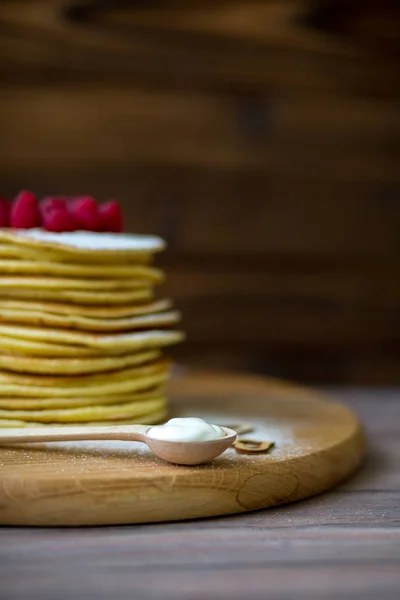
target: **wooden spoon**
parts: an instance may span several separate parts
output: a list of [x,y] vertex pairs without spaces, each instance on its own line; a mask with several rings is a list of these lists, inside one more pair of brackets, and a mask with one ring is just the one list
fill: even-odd
[[223,453],[236,439],[236,432],[226,427],[221,427],[226,435],[215,440],[195,442],[170,441],[154,439],[147,434],[152,426],[144,425],[133,425],[108,426],[90,427],[85,426],[73,427],[64,426],[39,429],[20,429],[0,430],[0,444],[11,443],[56,442],[84,440],[116,440],[144,442],[156,456],[168,462],[184,465],[197,465],[209,461]]

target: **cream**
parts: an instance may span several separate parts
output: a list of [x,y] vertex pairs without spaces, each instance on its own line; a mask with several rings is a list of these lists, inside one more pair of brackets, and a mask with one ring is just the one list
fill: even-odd
[[200,418],[173,418],[163,425],[153,427],[147,432],[148,437],[159,440],[182,442],[200,442],[220,439],[226,436],[224,429],[217,425],[210,424]]
[[14,236],[26,238],[45,243],[50,243],[82,250],[123,251],[146,252],[153,252],[164,249],[164,240],[156,236],[126,234],[118,233],[110,233],[85,231],[59,232],[55,233],[46,231],[42,229],[30,229],[26,230],[10,230]]

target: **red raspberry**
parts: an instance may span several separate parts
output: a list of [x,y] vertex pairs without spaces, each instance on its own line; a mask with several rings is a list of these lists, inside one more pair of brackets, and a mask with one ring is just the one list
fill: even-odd
[[117,233],[122,231],[122,215],[121,210],[119,205],[116,201],[112,200],[104,203],[99,206],[99,212],[101,227],[101,231],[115,232]]
[[10,219],[11,227],[19,229],[26,229],[40,227],[41,223],[41,216],[38,203],[36,197],[32,192],[26,191],[21,191],[15,199],[11,208]]
[[67,204],[67,200],[65,197],[57,196],[48,196],[43,198],[40,204],[40,208],[43,216],[47,212],[56,209],[61,209],[66,210]]
[[62,208],[55,208],[51,210],[47,210],[43,215],[43,228],[48,231],[55,232],[61,232],[74,231],[76,228],[76,224],[72,215],[67,211],[66,207]]
[[0,227],[8,227],[10,222],[10,208],[11,210],[10,203],[5,198],[1,197],[0,198]]
[[68,209],[76,224],[76,228],[79,229],[91,231],[100,231],[100,219],[97,205],[95,199],[89,196],[82,196],[74,199],[68,204]]

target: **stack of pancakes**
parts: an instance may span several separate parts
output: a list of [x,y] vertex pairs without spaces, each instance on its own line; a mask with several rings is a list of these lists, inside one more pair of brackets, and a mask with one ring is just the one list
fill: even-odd
[[169,373],[169,364],[162,352],[163,348],[183,339],[182,332],[170,330],[180,319],[179,313],[172,310],[170,300],[154,300],[154,287],[163,281],[163,273],[152,266],[154,254],[163,249],[163,241],[158,237],[82,232],[52,234],[41,230],[18,230],[2,229],[0,233],[0,427],[10,427],[83,424],[156,423],[165,419],[167,412],[165,386]]

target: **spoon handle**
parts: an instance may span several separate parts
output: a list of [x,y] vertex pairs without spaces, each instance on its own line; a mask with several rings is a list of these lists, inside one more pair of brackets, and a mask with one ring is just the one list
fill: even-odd
[[134,441],[145,441],[147,431],[151,428],[147,425],[117,425],[115,426],[96,426],[92,427],[82,426],[76,426],[72,427],[66,426],[58,427],[24,428],[0,429],[0,444],[7,443],[45,442],[60,441],[91,440],[111,440]]

